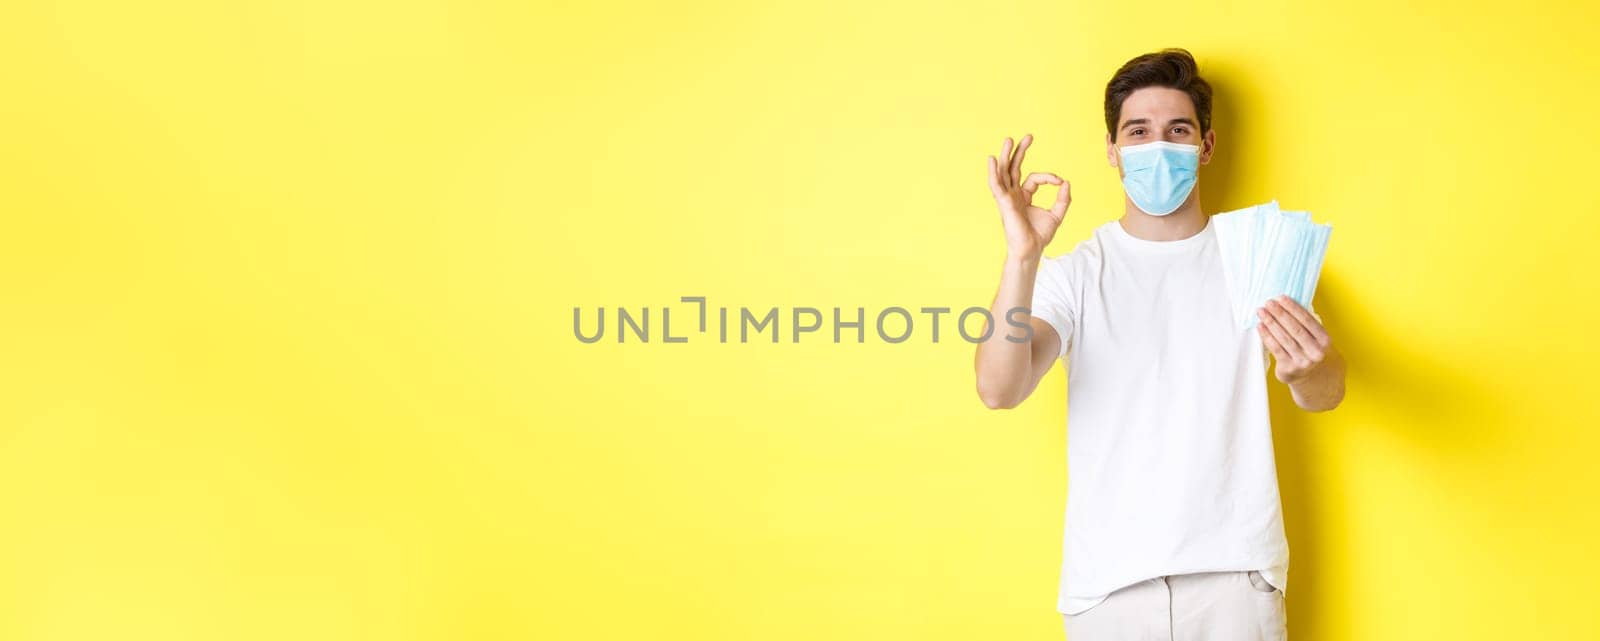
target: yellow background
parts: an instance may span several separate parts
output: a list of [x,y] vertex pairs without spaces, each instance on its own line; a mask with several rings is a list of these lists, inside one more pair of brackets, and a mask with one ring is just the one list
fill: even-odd
[[1597,554],[1596,268],[1597,5],[1592,3],[786,2],[619,4],[569,2],[20,2],[0,7],[0,359],[0,639],[1060,639],[1055,603],[1065,477],[1062,372],[1054,369],[1037,396],[1013,412],[986,411],[973,390],[970,344],[920,328],[909,343],[832,344],[826,330],[800,343],[581,344],[571,335],[572,307],[674,307],[677,335],[694,312],[676,299],[701,294],[715,307],[985,306],[996,284],[1004,246],[983,166],[1005,135],[1036,134],[1026,169],[1057,171],[1075,182],[1075,202],[1048,256],[1062,253],[1122,210],[1122,194],[1103,153],[1102,87],[1120,62],[1164,45],[1190,48],[1217,89],[1218,160],[1202,171],[1203,203],[1211,213],[1274,199],[1335,225],[1317,305],[1351,364],[1348,400],[1333,414],[1299,414],[1274,382],[1274,420],[1291,555],[1290,636],[1300,639],[1594,639]]

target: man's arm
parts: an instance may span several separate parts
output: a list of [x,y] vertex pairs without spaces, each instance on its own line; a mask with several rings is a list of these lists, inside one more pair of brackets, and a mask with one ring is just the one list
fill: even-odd
[[[1016,257],[1008,256],[1003,267],[1000,285],[990,309],[991,316],[996,322],[986,339],[978,344],[975,357],[978,395],[990,409],[1007,409],[1017,406],[1028,397],[1049,370],[1060,351],[1060,337],[1050,324],[1027,314],[1007,315],[1014,309],[1026,309],[1030,305],[1040,257]],[[1012,331],[1012,324],[1004,322],[1007,318],[1020,321],[1025,318],[1032,328],[1031,339],[1024,341]]]
[[[1022,179],[1021,162],[1033,138],[1029,134],[1024,136],[1013,154],[1011,138],[1005,138],[999,161],[993,156],[988,157],[988,182],[998,206],[1007,242],[1007,253],[998,290],[991,307],[991,324],[986,339],[976,345],[975,364],[978,394],[986,406],[994,409],[1015,407],[1029,395],[1059,355],[1062,339],[1049,323],[1020,312],[1015,316],[1008,316],[1014,308],[1027,309],[1032,303],[1034,285],[1044,249],[1059,227],[1070,204],[1070,184],[1054,174],[1035,172]],[[1031,205],[1033,194],[1045,182],[1059,187],[1056,200],[1050,210]],[[1032,329],[1030,341],[1016,342],[1011,322],[1025,319]]]
[[1346,363],[1321,323],[1302,306],[1286,296],[1280,296],[1268,301],[1258,312],[1258,327],[1263,343],[1274,356],[1276,363],[1275,374],[1279,380],[1289,385],[1295,404],[1308,411],[1318,412],[1334,409],[1342,402],[1345,390]]

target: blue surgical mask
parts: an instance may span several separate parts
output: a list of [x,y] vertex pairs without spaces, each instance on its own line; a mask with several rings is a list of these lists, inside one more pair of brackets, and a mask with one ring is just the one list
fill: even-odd
[[1174,212],[1186,199],[1196,183],[1199,152],[1199,146],[1162,141],[1156,141],[1127,147],[1118,147],[1120,161],[1124,174],[1122,181],[1128,196],[1138,208],[1150,215],[1163,216]]

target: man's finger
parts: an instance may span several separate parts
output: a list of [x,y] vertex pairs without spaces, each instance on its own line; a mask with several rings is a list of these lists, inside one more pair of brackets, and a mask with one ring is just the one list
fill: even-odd
[[1050,212],[1058,222],[1062,220],[1067,209],[1071,201],[1070,188],[1071,190],[1070,182],[1063,180],[1060,185],[1056,200]]
[[992,192],[997,199],[1005,197],[1005,190],[999,181],[997,160],[993,155],[987,156],[988,174],[988,182]]
[[1024,135],[1020,142],[1014,157],[1011,167],[1012,178],[1015,183],[1021,183],[1021,167],[1027,148],[1031,145],[1032,139],[1031,133]]
[[1057,185],[1062,184],[1062,180],[1059,176],[1046,172],[1035,172],[1029,174],[1023,184],[1022,191],[1028,196],[1030,204],[1032,195],[1036,192],[1040,185],[1046,183]]
[[1320,347],[1324,347],[1329,343],[1329,338],[1321,323],[1296,301],[1286,295],[1281,295],[1275,300],[1308,330],[1315,339]]
[[1280,325],[1275,317],[1264,311],[1258,312],[1260,325],[1264,326],[1289,357],[1290,362],[1298,366],[1308,361],[1301,352],[1298,345],[1284,328]]
[[1009,168],[1012,160],[1012,140],[1009,136],[1004,139],[1002,150],[999,161],[1000,165],[999,175],[999,181],[1003,189],[1008,191],[1015,183],[1010,178],[1010,172]]
[[1273,355],[1277,361],[1281,363],[1290,359],[1288,354],[1265,327],[1264,325],[1258,323],[1258,332],[1264,345]]
[[1312,361],[1320,360],[1323,351],[1322,347],[1311,334],[1289,310],[1286,306],[1275,300],[1269,300],[1265,307],[1282,328],[1287,331],[1292,340],[1298,345],[1300,352]]

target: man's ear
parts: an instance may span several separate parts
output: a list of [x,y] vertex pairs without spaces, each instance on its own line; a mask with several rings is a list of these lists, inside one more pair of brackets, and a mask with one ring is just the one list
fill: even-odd
[[1208,131],[1203,137],[1200,153],[1199,162],[1203,165],[1208,163],[1215,149],[1215,130],[1213,129]]
[[1106,134],[1106,153],[1109,166],[1114,167],[1118,167],[1118,156],[1111,134]]

